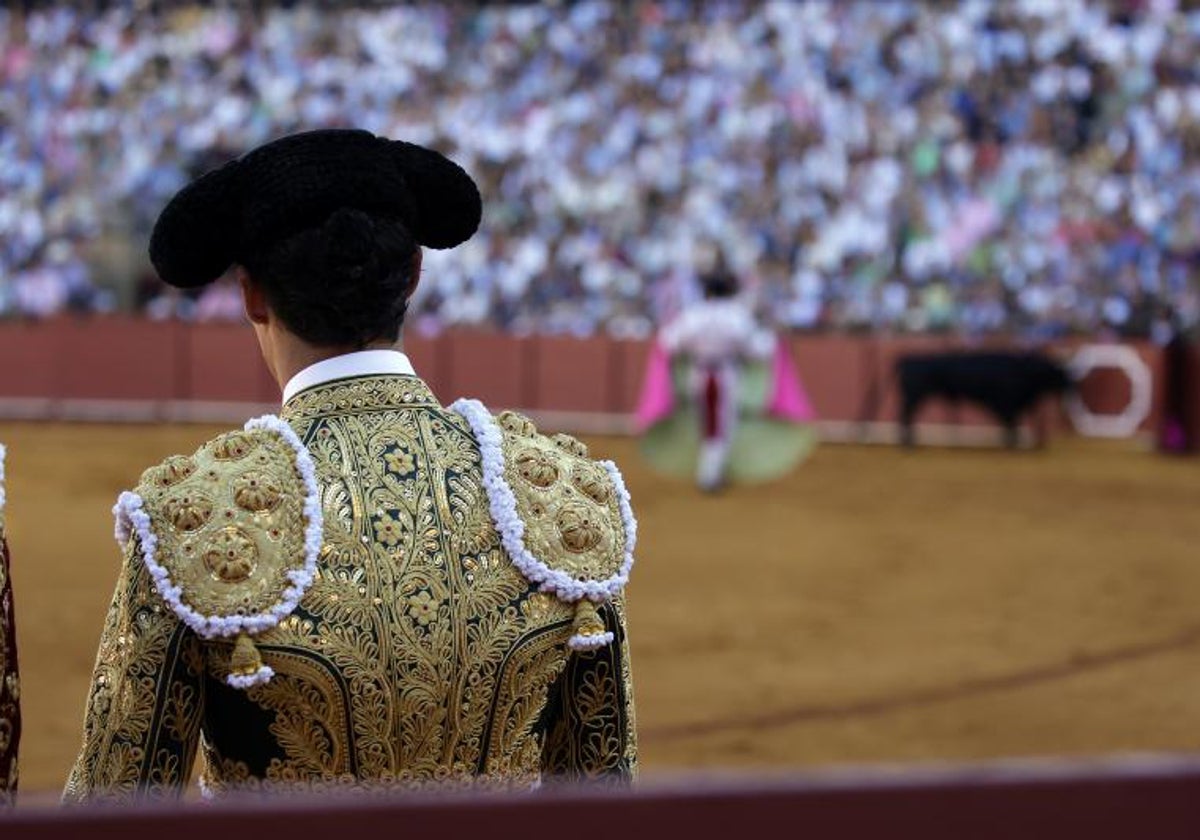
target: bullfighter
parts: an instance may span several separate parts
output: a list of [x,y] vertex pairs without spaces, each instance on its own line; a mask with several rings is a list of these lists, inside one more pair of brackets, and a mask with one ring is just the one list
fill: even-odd
[[174,197],[156,221],[149,254],[163,280],[182,289],[202,286],[234,267],[263,357],[283,392],[283,409],[152,467],[118,501],[116,535],[125,560],[102,635],[86,711],[83,746],[64,792],[68,802],[179,795],[201,750],[203,791],[380,790],[433,784],[527,790],[547,778],[631,780],[638,763],[624,593],[633,559],[636,525],[621,474],[611,462],[591,460],[585,444],[565,435],[545,436],[517,413],[494,415],[471,399],[444,408],[396,345],[408,302],[420,275],[422,247],[449,249],[471,237],[481,220],[481,197],[466,171],[433,150],[355,130],[318,130],[277,139],[197,179]]

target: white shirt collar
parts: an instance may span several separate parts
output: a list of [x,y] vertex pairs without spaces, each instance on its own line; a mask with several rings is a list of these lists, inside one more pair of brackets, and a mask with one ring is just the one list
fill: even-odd
[[354,377],[374,375],[404,375],[415,376],[414,368],[405,353],[394,350],[367,350],[348,353],[320,361],[301,370],[288,381],[283,391],[282,400],[285,404],[299,392],[327,382]]

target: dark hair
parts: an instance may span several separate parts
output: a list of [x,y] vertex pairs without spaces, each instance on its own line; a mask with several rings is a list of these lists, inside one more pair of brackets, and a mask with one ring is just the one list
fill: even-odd
[[378,340],[396,341],[406,312],[408,295],[417,278],[412,275],[418,245],[406,226],[398,219],[373,216],[357,209],[343,208],[332,213],[320,226],[309,228],[278,241],[260,246],[243,256],[242,264],[253,280],[261,286],[271,308],[291,332],[310,344],[323,347],[364,347]]
[[715,271],[704,276],[701,281],[705,299],[722,299],[735,296],[739,290],[739,284],[737,278],[732,274],[726,271]]

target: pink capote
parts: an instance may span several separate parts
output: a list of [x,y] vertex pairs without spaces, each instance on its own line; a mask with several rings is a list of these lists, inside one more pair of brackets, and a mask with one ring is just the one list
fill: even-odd
[[671,376],[669,355],[658,340],[654,339],[651,344],[640,394],[635,413],[635,429],[639,434],[674,412],[674,397]]
[[[768,415],[784,421],[796,423],[809,423],[817,418],[795,366],[789,349],[783,339],[777,338],[773,355],[770,393],[766,408]],[[640,434],[672,413],[675,409],[669,355],[656,339],[651,346],[640,396],[635,413],[635,429]]]
[[790,350],[782,339],[777,338],[772,366],[771,394],[767,407],[768,414],[782,420],[798,423],[807,423],[816,420],[816,413],[811,404],[793,360]]

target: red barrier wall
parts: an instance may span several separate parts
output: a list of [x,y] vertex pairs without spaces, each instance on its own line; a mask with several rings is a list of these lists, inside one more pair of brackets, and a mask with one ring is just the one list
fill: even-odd
[[[0,324],[0,354],[8,363],[0,366],[0,398],[156,403],[270,403],[278,401],[280,391],[261,360],[251,328],[235,324],[183,324],[113,316]],[[650,342],[618,341],[605,338],[517,337],[490,331],[460,330],[433,336],[412,335],[404,342],[416,368],[445,403],[461,396],[475,397],[492,407],[614,416],[628,415],[637,403]],[[894,421],[899,410],[892,368],[901,353],[950,349],[958,345],[953,339],[931,336],[804,335],[789,340],[797,366],[822,421]],[[1095,412],[1117,412],[1129,399],[1129,382],[1117,371],[1098,370],[1085,379],[1080,392],[1085,403]],[[932,402],[923,407],[917,421],[969,425],[993,422],[977,408]],[[1151,415],[1141,429],[1156,429],[1161,410],[1162,353],[1156,346],[1133,345],[1151,369],[1156,385]],[[1058,429],[1068,425],[1060,410],[1045,413]],[[1052,346],[1051,352],[1071,353],[1076,342]]]
[[183,399],[226,402],[271,402],[279,400],[279,390],[260,356],[258,345],[251,329],[240,325],[214,324],[203,328],[189,327],[180,328],[185,336],[183,347],[182,380],[179,384]]
[[183,325],[173,323],[129,320],[88,319],[70,323],[70,327],[59,331],[53,360],[57,371],[57,392],[51,396],[67,399],[152,400],[167,398],[185,398],[187,393],[181,389],[186,383],[181,367],[185,362],[181,344],[186,340]]
[[798,371],[804,383],[817,415],[823,418],[850,419],[860,415],[863,395],[868,384],[868,359],[862,340],[844,336],[795,337],[791,343]]
[[632,413],[637,406],[650,349],[650,341],[624,341],[612,343],[616,372],[616,387],[615,404],[620,413]]
[[619,396],[615,388],[613,342],[593,339],[583,340],[564,337],[539,337],[533,340],[532,374],[535,385],[532,403],[538,407],[564,411],[604,413],[620,410]]
[[48,328],[44,325],[4,324],[0,329],[0,359],[5,360],[0,366],[0,396],[25,398],[46,397],[61,390],[59,385],[58,368],[64,363],[59,354],[59,330]]
[[463,331],[444,337],[439,348],[445,359],[445,378],[435,390],[439,398],[445,403],[461,397],[473,397],[490,406],[501,407],[534,407],[536,388],[532,367],[531,346],[532,339],[509,336],[492,332]]

